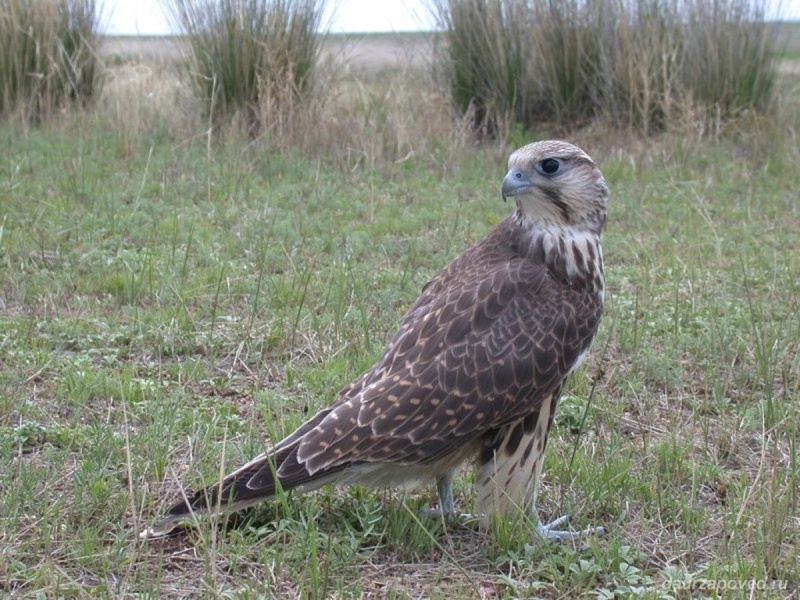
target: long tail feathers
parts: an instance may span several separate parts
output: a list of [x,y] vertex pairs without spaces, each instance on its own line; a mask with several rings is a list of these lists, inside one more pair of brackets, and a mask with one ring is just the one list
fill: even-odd
[[[334,480],[343,467],[322,471],[311,475],[296,458],[296,447],[280,448],[276,455],[265,454],[258,457],[216,483],[185,497],[169,509],[165,517],[139,534],[143,538],[160,537],[165,536],[181,523],[192,519],[197,516],[215,514],[221,512],[238,511],[275,496],[279,487],[284,490],[299,488],[303,491],[310,491]],[[277,476],[278,469],[281,476]]]

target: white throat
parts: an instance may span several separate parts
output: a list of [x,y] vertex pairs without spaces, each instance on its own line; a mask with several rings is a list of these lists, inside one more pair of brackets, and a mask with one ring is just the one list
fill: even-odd
[[558,225],[553,224],[533,226],[523,218],[520,224],[526,230],[529,237],[529,253],[534,260],[544,262],[554,275],[572,287],[587,289],[599,295],[602,302],[604,295],[604,277],[602,248],[599,235],[582,227]]

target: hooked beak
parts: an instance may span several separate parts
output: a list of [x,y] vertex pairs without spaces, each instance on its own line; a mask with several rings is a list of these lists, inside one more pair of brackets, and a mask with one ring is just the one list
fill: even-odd
[[509,197],[518,195],[534,185],[529,176],[524,170],[517,168],[512,168],[507,173],[503,181],[501,191],[504,201]]

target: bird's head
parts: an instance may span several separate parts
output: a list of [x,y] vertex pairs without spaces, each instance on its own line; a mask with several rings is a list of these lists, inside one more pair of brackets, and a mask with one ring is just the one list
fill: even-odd
[[532,143],[517,150],[509,157],[508,170],[502,185],[502,198],[514,197],[518,208],[518,216],[529,224],[547,227],[572,227],[591,231],[599,234],[604,227],[609,193],[605,180],[593,160],[580,148],[563,141],[552,140]]

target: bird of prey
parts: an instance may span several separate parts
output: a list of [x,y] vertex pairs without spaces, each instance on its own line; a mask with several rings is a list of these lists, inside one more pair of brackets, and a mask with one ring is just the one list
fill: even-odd
[[501,190],[504,199],[514,198],[516,210],[476,245],[464,251],[425,285],[377,364],[339,392],[334,401],[265,453],[210,486],[184,498],[143,535],[163,535],[194,515],[239,510],[274,496],[277,488],[306,492],[331,483],[359,484],[372,487],[409,486],[436,480],[442,514],[455,514],[451,483],[456,470],[468,460],[477,463],[475,513],[484,517],[531,509],[542,537],[565,539],[603,530],[596,527],[577,532],[557,530],[565,516],[545,525],[538,520],[535,504],[543,457],[559,397],[567,379],[582,363],[597,331],[603,309],[604,277],[600,236],[606,221],[608,187],[598,167],[584,151],[564,141],[541,141],[524,146],[511,154]]

